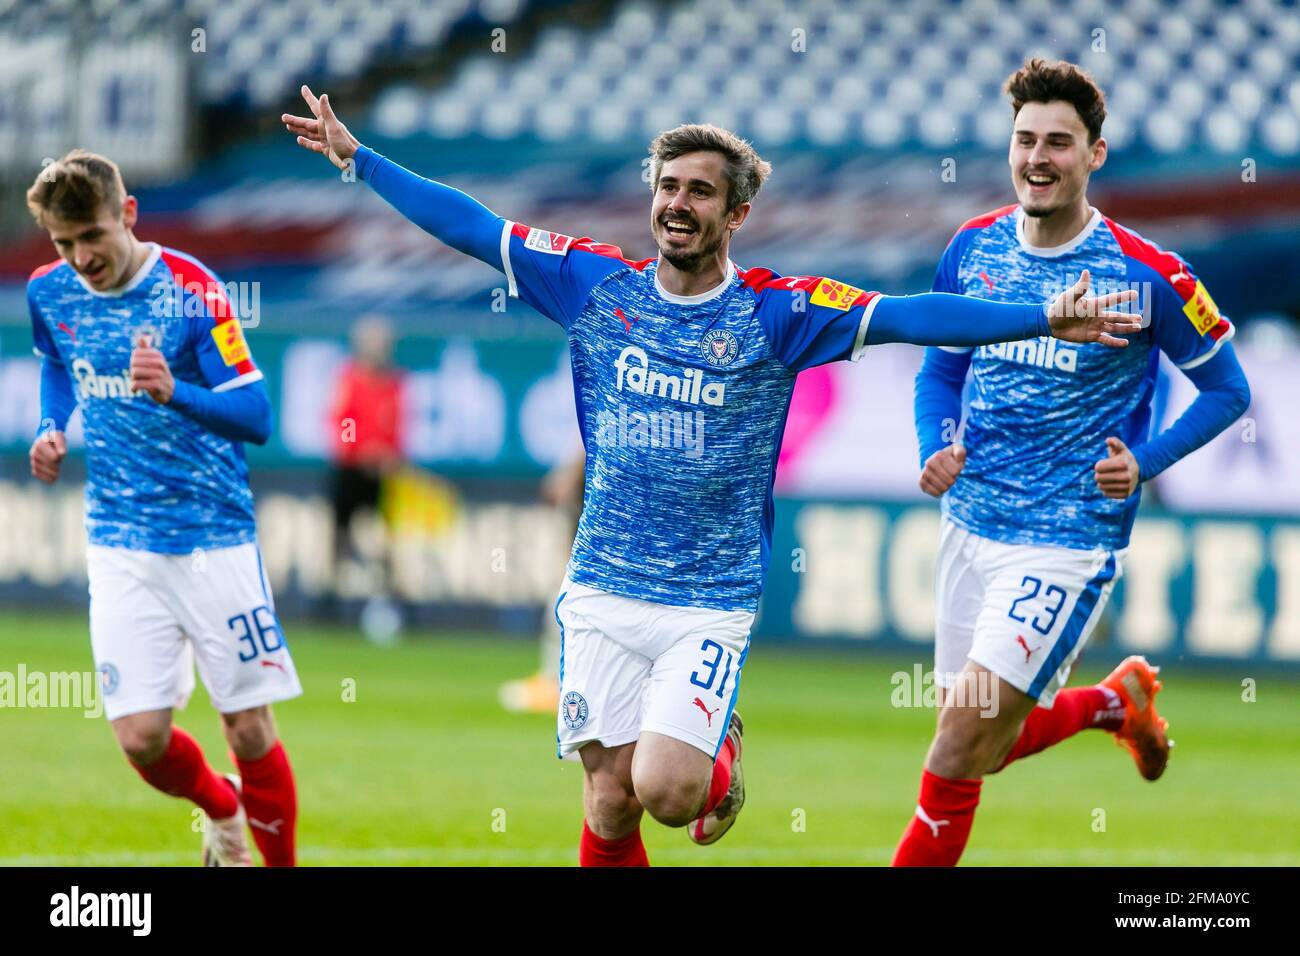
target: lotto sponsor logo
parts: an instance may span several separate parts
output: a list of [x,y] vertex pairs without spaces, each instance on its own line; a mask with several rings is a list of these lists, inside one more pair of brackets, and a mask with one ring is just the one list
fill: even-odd
[[645,350],[637,346],[627,346],[621,352],[615,363],[616,374],[616,388],[620,391],[626,389],[643,395],[652,395],[694,405],[703,404],[720,407],[725,404],[725,383],[714,382],[704,383],[704,370],[696,368],[682,368],[680,375],[665,373],[651,367]]
[[1218,308],[1203,284],[1198,280],[1195,286],[1194,294],[1184,305],[1183,310],[1199,334],[1205,334],[1219,323],[1220,317]]
[[979,357],[992,358],[1070,373],[1077,372],[1078,350],[1060,344],[1054,337],[1041,337],[1034,340],[1024,340],[1012,342],[1005,342],[982,346],[976,351]]
[[99,374],[91,362],[83,358],[76,358],[72,364],[72,373],[77,385],[78,400],[85,400],[90,398],[103,399],[129,399],[140,393],[131,389],[129,371],[125,370],[112,374]]
[[224,321],[212,328],[211,333],[223,360],[226,365],[232,367],[250,361],[250,353],[239,323],[234,321]]
[[864,291],[841,282],[823,277],[811,296],[811,304],[828,307],[843,311],[847,311],[857,300],[861,296],[865,295]]
[[557,255],[565,255],[569,247],[574,241],[573,237],[531,227],[524,242],[526,248],[543,253]]

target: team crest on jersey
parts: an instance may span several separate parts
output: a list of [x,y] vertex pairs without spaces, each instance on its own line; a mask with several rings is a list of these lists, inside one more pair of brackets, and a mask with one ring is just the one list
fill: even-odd
[[577,730],[584,726],[587,721],[589,712],[588,703],[580,693],[572,691],[566,694],[561,704],[561,716],[567,728],[571,730]]
[[574,242],[573,237],[544,230],[530,227],[528,234],[524,241],[525,247],[532,250],[553,255],[566,255],[569,246]]
[[863,290],[832,279],[823,278],[814,291],[811,297],[812,304],[828,307],[843,311],[847,311],[859,297],[865,294]]
[[104,694],[111,695],[118,687],[120,683],[120,675],[115,665],[109,662],[104,662],[99,666],[98,671],[100,675]]
[[729,330],[715,329],[706,333],[701,341],[701,348],[706,359],[713,366],[725,366],[731,364],[738,354],[738,340]]

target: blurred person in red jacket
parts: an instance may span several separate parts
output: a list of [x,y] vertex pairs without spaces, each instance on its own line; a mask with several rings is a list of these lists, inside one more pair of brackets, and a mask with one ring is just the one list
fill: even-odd
[[[371,314],[358,319],[351,331],[353,353],[339,374],[330,408],[330,432],[336,436],[333,449],[334,469],[330,483],[335,523],[335,564],[357,553],[351,526],[357,512],[379,512],[383,480],[403,465],[402,391],[404,373],[393,364],[393,330],[386,317]],[[380,589],[386,592],[388,575],[385,558]]]

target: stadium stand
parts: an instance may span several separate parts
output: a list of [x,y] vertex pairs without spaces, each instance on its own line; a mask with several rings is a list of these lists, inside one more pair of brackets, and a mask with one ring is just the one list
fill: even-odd
[[[768,145],[804,140],[821,145],[860,144],[879,148],[964,146],[1003,147],[1011,123],[1006,113],[983,108],[1001,100],[1000,84],[1028,52],[1070,59],[1087,67],[1111,90],[1107,136],[1117,149],[1140,144],[1164,155],[1203,147],[1223,153],[1257,145],[1282,156],[1300,154],[1300,21],[1294,4],[1277,0],[1248,0],[1225,11],[1206,0],[1114,2],[1091,0],[1071,4],[1068,17],[1046,0],[921,0],[903,5],[817,0],[696,0],[669,8],[641,2],[618,6],[603,27],[588,36],[562,25],[547,29],[522,63],[484,52],[465,63],[450,84],[434,92],[394,88],[380,99],[376,113],[379,128],[394,137],[424,131],[446,138],[477,132],[501,140],[528,133],[550,141],[648,136],[682,119],[705,119],[741,128]],[[706,100],[718,105],[695,117],[688,104]]]

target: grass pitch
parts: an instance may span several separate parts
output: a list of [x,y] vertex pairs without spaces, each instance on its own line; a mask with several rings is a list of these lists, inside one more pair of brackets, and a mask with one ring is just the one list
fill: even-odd
[[[534,644],[481,635],[414,637],[391,649],[365,644],[351,630],[289,623],[286,629],[306,694],[275,709],[298,779],[300,861],[305,865],[574,865],[582,817],[580,765],[554,758],[554,719],[504,714],[495,701],[499,682],[527,673],[536,660]],[[1105,732],[1090,731],[987,779],[964,865],[1300,865],[1300,828],[1294,827],[1295,795],[1300,792],[1300,678],[1261,674],[1244,665],[1217,673],[1165,667],[1161,707],[1177,745],[1165,778],[1149,785]],[[747,804],[734,829],[717,846],[701,847],[646,818],[643,829],[651,861],[658,865],[849,865],[886,863],[915,803],[920,767],[934,722],[930,710],[892,707],[891,674],[929,663],[922,647],[912,658],[786,651],[757,642],[745,669],[739,706],[745,717]],[[119,754],[106,721],[70,709],[3,708],[0,716],[0,865],[196,865],[200,857],[189,804],[158,794],[143,784]],[[0,671],[85,671],[93,667],[83,614],[0,614]],[[202,685],[177,721],[195,735],[218,770],[233,768]],[[1103,673],[1084,664],[1070,684],[1099,680]],[[1242,679],[1257,679],[1257,702],[1242,701]]]

